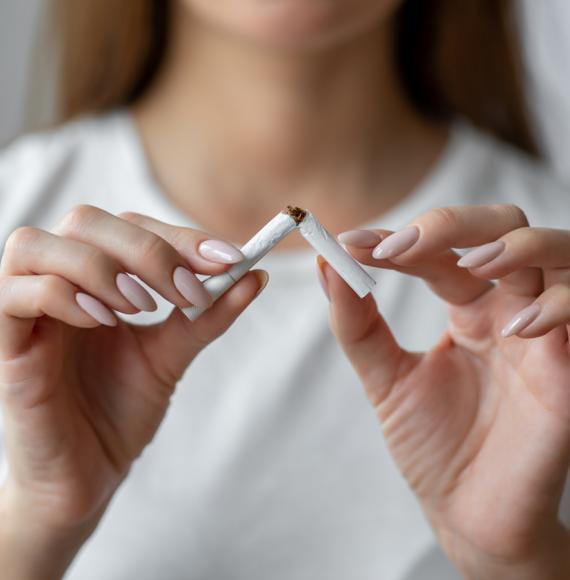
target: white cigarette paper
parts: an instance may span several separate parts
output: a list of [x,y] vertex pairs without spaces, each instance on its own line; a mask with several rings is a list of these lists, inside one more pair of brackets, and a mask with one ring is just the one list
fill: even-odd
[[299,226],[300,233],[317,252],[322,255],[330,265],[346,282],[361,299],[369,294],[374,287],[376,282],[342,247],[335,239],[309,211],[306,216]]
[[[298,208],[288,207],[284,212],[280,213],[269,222],[248,242],[240,249],[245,258],[242,262],[234,265],[223,274],[207,278],[203,284],[214,302],[234,285],[240,279],[276,245],[294,230],[298,228],[303,236],[330,264],[355,292],[361,299],[368,294],[376,284],[375,280],[365,272],[363,268],[353,259],[327,231],[310,212]],[[193,306],[181,310],[193,322],[208,308]]]
[[[214,301],[216,300],[228,290],[238,281],[280,241],[286,237],[290,232],[297,228],[297,221],[289,213],[279,213],[242,247],[241,251],[245,258],[242,262],[234,265],[223,274],[209,277],[202,283]],[[185,315],[192,321],[196,320],[208,307],[191,306],[182,310]]]

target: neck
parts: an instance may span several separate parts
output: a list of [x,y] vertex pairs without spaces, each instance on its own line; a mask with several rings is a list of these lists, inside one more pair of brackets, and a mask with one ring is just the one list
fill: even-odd
[[134,110],[140,132],[160,183],[176,204],[210,231],[240,242],[286,204],[308,207],[332,228],[345,229],[371,219],[392,205],[414,187],[437,156],[444,140],[441,131],[422,120],[411,108],[401,92],[393,65],[392,28],[389,24],[333,49],[300,54],[264,49],[191,20],[187,14],[177,14],[174,41],[162,72],[150,91]]

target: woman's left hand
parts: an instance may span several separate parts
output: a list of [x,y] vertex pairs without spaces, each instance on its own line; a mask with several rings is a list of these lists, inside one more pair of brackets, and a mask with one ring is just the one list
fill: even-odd
[[[396,234],[380,231],[341,236],[351,254],[363,264],[396,270],[423,278],[437,294],[449,304],[449,327],[440,341],[429,353],[409,353],[397,344],[371,297],[360,301],[325,262],[320,265],[330,297],[332,328],[363,382],[381,422],[386,439],[401,471],[415,492],[447,555],[470,579],[570,579],[570,535],[557,516],[570,461],[570,231],[530,228],[522,210],[513,206],[468,206],[432,210]],[[470,248],[484,244],[461,259],[451,248]]]

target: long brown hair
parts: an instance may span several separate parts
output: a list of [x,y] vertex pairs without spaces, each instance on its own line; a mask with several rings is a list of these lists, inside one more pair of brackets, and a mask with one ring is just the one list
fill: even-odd
[[[397,15],[396,58],[401,81],[410,99],[420,111],[432,118],[444,119],[465,118],[475,125],[532,154],[538,153],[525,98],[523,69],[513,0],[405,0]],[[169,34],[169,0],[53,0],[60,47],[60,120],[67,120],[84,113],[100,112],[133,103],[152,82],[166,52]]]

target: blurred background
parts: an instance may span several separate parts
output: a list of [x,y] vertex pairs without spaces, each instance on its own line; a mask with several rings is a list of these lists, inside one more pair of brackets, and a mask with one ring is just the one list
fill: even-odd
[[[525,39],[529,87],[532,97],[532,105],[538,113],[539,130],[548,159],[559,176],[570,183],[570,0],[520,0],[521,16],[521,33]],[[49,48],[39,42],[46,24],[42,12],[48,0],[0,0],[0,147],[21,133],[28,131],[49,120],[55,87],[50,73]]]

